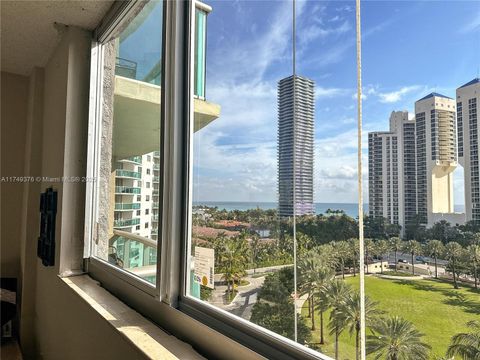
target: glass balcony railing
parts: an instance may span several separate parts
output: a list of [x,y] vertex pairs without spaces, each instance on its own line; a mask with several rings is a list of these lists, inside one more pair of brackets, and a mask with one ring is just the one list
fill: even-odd
[[160,164],[154,164],[153,167],[154,170],[159,170],[160,168]]
[[114,235],[109,241],[109,253],[108,260],[110,263],[120,267],[150,282],[155,283],[157,258],[156,259],[157,244],[156,240],[144,237],[116,229],[113,231]]
[[159,176],[154,176],[153,178],[153,182],[159,182]]
[[153,201],[152,206],[155,210],[156,207],[158,210],[159,204],[158,202],[154,202]]
[[153,196],[154,195],[158,195],[159,193],[159,189],[158,188],[154,188],[152,191]]
[[116,172],[116,176],[119,177],[128,177],[130,178],[141,179],[141,173],[127,170],[117,169]]
[[151,220],[152,218],[152,221],[158,222],[158,215],[152,215]]
[[151,234],[154,235],[158,234],[158,228],[152,228],[151,230]]
[[154,157],[160,157],[160,151],[154,151]]
[[132,226],[140,224],[140,219],[138,218],[134,218],[136,219],[122,219],[114,220],[114,227],[125,227]]
[[115,74],[121,76],[133,79],[136,79],[137,69],[137,64],[136,62],[121,58],[117,57],[116,60],[115,70]]
[[115,189],[115,193],[120,194],[140,194],[141,192],[141,188],[135,187],[120,186],[116,186]]
[[116,203],[115,206],[115,210],[133,210],[140,209],[141,205],[140,203]]
[[127,161],[136,163],[137,164],[141,164],[142,162],[142,157],[140,156],[134,156],[132,157],[131,157],[123,159],[123,161]]

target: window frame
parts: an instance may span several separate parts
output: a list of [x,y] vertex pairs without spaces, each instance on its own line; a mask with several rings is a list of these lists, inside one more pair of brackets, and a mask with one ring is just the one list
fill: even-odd
[[[199,300],[186,295],[190,279],[188,268],[189,262],[192,202],[193,132],[195,87],[194,70],[195,16],[196,6],[206,7],[194,0],[182,1],[165,1],[163,3],[163,19],[161,99],[161,119],[170,119],[161,121],[161,135],[159,199],[159,228],[157,244],[157,277],[156,286],[126,271],[92,255],[92,242],[95,238],[99,187],[98,182],[87,183],[85,227],[85,270],[104,287],[137,311],[176,335],[196,344],[205,356],[217,357],[222,350],[198,341],[203,335],[198,333],[199,326],[216,341],[226,342],[226,337],[262,356],[278,359],[317,359],[332,360],[330,357],[298,344],[271,331]],[[116,2],[95,32],[92,44],[90,106],[87,169],[87,176],[94,178],[99,174],[101,127],[103,100],[103,46],[128,19],[139,5],[135,0]]]
[[[98,180],[100,175],[102,123],[103,115],[104,61],[104,47],[107,42],[113,39],[121,28],[137,15],[143,3],[135,1],[115,2],[102,22],[94,32],[92,42],[91,59],[90,92],[88,142],[87,159],[87,177]],[[86,183],[86,200],[84,246],[84,269],[94,278],[98,278],[101,271],[115,276],[122,280],[127,286],[132,286],[154,298],[159,298],[159,270],[158,261],[156,271],[157,281],[155,285],[129,272],[93,255],[94,244],[98,235],[97,226],[98,224],[100,181]],[[162,18],[162,60],[165,54],[165,31],[166,27],[165,18],[165,2],[163,2]],[[161,92],[161,100],[160,119],[165,119],[164,106],[164,92]],[[161,237],[157,242],[157,260],[161,255]],[[163,125],[161,120],[160,133],[160,144],[163,145]],[[160,167],[163,171],[162,163],[163,159],[161,150],[160,157]],[[159,203],[162,202],[162,192],[159,190]],[[162,188],[162,180],[160,179],[158,188]],[[164,73],[164,61],[162,61],[162,73]],[[159,208],[159,216],[163,210]]]

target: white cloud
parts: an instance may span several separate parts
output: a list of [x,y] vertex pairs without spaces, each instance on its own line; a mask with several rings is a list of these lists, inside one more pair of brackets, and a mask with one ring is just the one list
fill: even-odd
[[379,99],[380,97],[380,102],[385,103],[394,103],[400,101],[405,95],[409,93],[420,89],[420,86],[414,85],[416,86],[407,86],[403,87],[398,90],[391,92],[382,93],[378,93]]
[[350,91],[349,89],[335,88],[325,88],[320,86],[316,86],[315,91],[315,97],[316,99],[323,98],[327,98],[343,96],[347,95]]
[[466,33],[480,30],[480,12],[478,13],[477,13],[473,19],[462,27],[459,31],[460,33],[464,34]]

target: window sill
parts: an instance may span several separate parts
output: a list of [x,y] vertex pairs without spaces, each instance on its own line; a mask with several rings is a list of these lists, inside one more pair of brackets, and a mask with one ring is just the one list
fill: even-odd
[[82,275],[60,279],[75,292],[128,341],[142,352],[146,358],[155,359],[206,359],[200,355],[188,344],[165,332],[156,325],[145,318],[137,312],[126,305],[102,287],[94,280],[87,275]]

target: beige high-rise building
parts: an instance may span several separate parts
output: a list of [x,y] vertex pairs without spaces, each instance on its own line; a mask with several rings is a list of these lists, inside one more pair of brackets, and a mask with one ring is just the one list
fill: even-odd
[[417,193],[417,211],[421,223],[431,227],[437,221],[444,219],[452,223],[461,223],[463,214],[454,215],[453,178],[453,172],[457,166],[456,105],[455,99],[436,93],[432,93],[415,102],[416,132],[416,171]]
[[478,124],[478,106],[480,103],[480,79],[476,78],[471,81],[456,89],[457,103],[457,118],[458,140],[458,155],[459,163],[464,167],[465,200],[466,220],[480,222],[480,188],[479,179],[480,175],[479,168],[479,154],[478,154],[480,130]]

